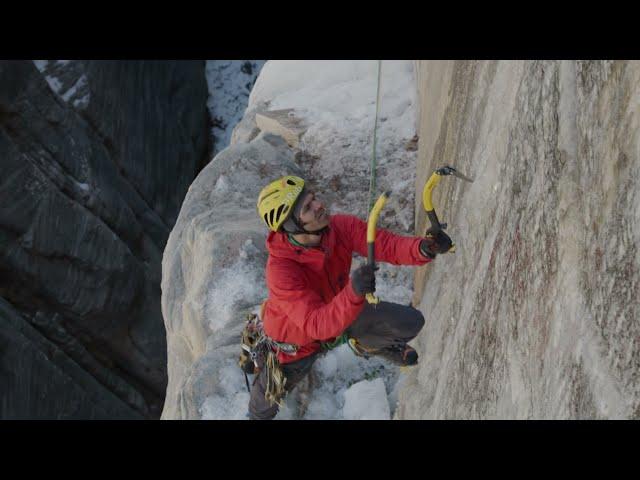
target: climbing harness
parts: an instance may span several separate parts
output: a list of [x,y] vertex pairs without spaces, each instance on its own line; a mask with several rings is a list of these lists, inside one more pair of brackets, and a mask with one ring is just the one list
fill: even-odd
[[267,336],[264,331],[263,324],[260,317],[253,313],[248,313],[246,317],[246,323],[242,332],[241,351],[238,363],[244,374],[247,389],[250,393],[250,387],[247,374],[256,374],[256,380],[261,368],[265,368],[267,383],[264,397],[272,404],[276,403],[282,407],[286,390],[286,379],[277,358],[278,353],[282,352],[289,355],[296,355],[298,350],[297,345],[276,341]]
[[283,372],[277,359],[277,354],[270,349],[266,352],[265,367],[267,371],[267,383],[265,391],[265,399],[272,405],[275,403],[282,407],[284,403],[283,399],[286,393],[285,387],[287,380]]
[[[263,324],[260,317],[254,313],[247,313],[246,318],[246,323],[242,332],[241,351],[238,363],[244,374],[248,393],[251,389],[247,374],[256,374],[256,379],[262,368],[266,368],[266,377],[267,383],[265,391],[265,398],[272,405],[276,403],[283,407],[283,400],[286,393],[286,379],[278,359],[278,353],[282,352],[288,355],[296,356],[299,349],[298,345],[275,341],[267,336],[264,331]],[[321,350],[325,353],[349,341],[348,335],[344,333],[332,341],[320,342]]]

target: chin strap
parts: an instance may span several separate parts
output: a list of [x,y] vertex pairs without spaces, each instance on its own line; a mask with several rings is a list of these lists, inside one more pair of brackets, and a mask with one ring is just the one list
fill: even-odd
[[287,233],[296,235],[297,234],[303,234],[320,235],[328,230],[328,225],[318,230],[314,231],[310,231],[306,230],[302,224],[293,215],[282,225],[282,229]]

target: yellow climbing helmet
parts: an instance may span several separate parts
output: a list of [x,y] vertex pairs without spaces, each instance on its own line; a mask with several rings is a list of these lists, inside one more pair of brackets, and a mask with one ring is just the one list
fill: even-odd
[[304,187],[305,181],[300,177],[288,175],[270,183],[259,194],[257,205],[258,212],[261,218],[270,230],[277,232],[285,221],[288,219],[298,198]]

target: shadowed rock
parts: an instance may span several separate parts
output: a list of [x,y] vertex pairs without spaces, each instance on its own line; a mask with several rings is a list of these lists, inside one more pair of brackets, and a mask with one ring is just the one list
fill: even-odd
[[[56,93],[31,61],[4,61],[0,63],[0,160],[3,174],[0,178],[0,295],[15,313],[39,335],[39,341],[57,346],[56,355],[69,357],[57,367],[83,369],[95,382],[85,383],[86,375],[73,377],[78,387],[88,392],[73,410],[66,410],[74,391],[60,388],[61,376],[48,374],[46,365],[33,371],[34,378],[25,375],[31,364],[21,363],[22,372],[9,364],[2,366],[13,370],[18,383],[2,392],[0,418],[48,418],[56,414],[64,418],[159,417],[166,387],[166,342],[160,308],[160,256],[189,184],[209,158],[207,95],[203,62],[77,61],[42,72],[63,75],[59,68],[71,69],[60,83],[65,87]],[[96,385],[112,393],[113,404],[98,411],[95,405],[84,405],[97,395]],[[35,398],[43,392],[56,392],[46,400],[59,408],[23,397],[28,390]],[[73,75],[83,75],[82,97],[73,89]],[[5,338],[15,338],[15,324],[3,326]],[[22,381],[34,386],[25,391]]]

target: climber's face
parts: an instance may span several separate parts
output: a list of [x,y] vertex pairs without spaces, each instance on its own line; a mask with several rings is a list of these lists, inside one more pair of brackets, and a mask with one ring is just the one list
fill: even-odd
[[308,192],[303,200],[299,215],[300,222],[306,230],[311,231],[319,230],[325,227],[329,224],[329,214],[323,202],[316,198],[315,192]]

